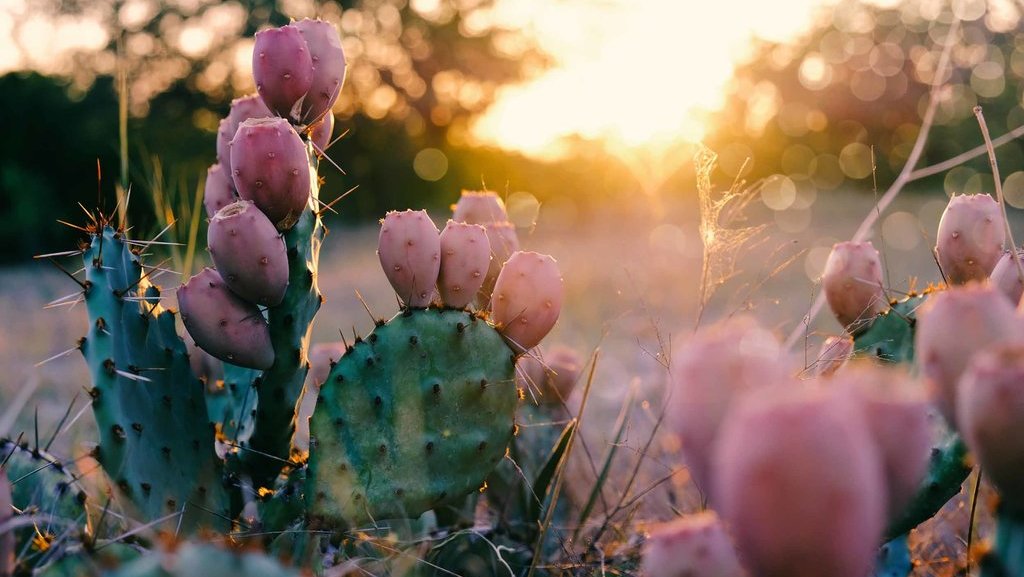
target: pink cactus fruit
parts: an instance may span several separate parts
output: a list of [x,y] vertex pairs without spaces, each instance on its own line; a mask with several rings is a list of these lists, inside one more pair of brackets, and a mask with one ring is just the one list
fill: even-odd
[[936,253],[942,272],[950,284],[965,284],[972,280],[982,281],[988,278],[1002,253],[1006,234],[1004,220],[999,204],[988,194],[952,196],[940,220],[937,235]]
[[[1016,263],[1014,259],[1009,251],[1004,251],[998,262],[993,269],[989,278],[991,284],[1001,291],[1003,294],[1007,295],[1013,304],[1017,305],[1021,300],[1022,295],[1024,295],[1024,279],[1022,279]],[[1024,250],[1017,249],[1017,257],[1024,261]]]
[[772,333],[764,329],[752,317],[740,316],[705,328],[674,348],[671,358],[671,390],[666,413],[668,430],[679,439],[689,472],[699,490],[706,495],[711,491],[711,465],[714,447],[727,412],[736,398],[752,390],[789,379],[789,365],[780,355],[781,345]]
[[298,135],[283,118],[245,120],[240,126],[232,143],[232,178],[239,195],[242,199],[253,201],[260,210],[264,212],[278,230],[286,230],[292,227],[309,202],[310,190],[310,171],[305,147]]
[[823,342],[814,366],[813,374],[824,377],[833,375],[852,358],[854,350],[854,340],[849,334],[828,336]]
[[557,263],[551,256],[530,252],[516,252],[508,260],[497,279],[491,299],[491,317],[507,340],[511,342],[516,352],[524,352],[536,346],[553,327],[560,313],[564,297],[563,281]]
[[985,474],[1000,491],[1002,503],[1018,514],[1024,513],[1024,345],[1016,344],[998,347],[975,355],[959,384],[957,409],[959,429],[966,443],[982,467]]
[[1004,343],[1021,342],[1024,331],[1012,305],[996,288],[976,283],[960,287],[953,287],[931,296],[918,312],[915,340],[916,358],[920,371],[938,407],[950,424],[955,424],[956,386],[974,354]]
[[448,306],[454,308],[464,308],[472,302],[484,282],[491,258],[491,251],[485,228],[479,225],[457,222],[449,220],[440,235],[441,261],[438,279],[438,289],[443,302]]
[[281,304],[289,283],[289,272],[287,250],[283,239],[269,219],[251,201],[241,200],[222,208],[208,224],[208,249],[219,273],[232,291],[249,302],[269,307]]
[[301,31],[294,25],[287,25],[277,28],[267,29],[256,33],[253,51],[253,75],[259,94],[269,109],[278,115],[293,120],[300,120],[302,100],[313,85],[314,66],[308,45]]
[[831,385],[851,396],[851,402],[861,405],[870,432],[881,457],[888,494],[888,508],[890,519],[900,515],[916,493],[927,470],[934,429],[929,413],[931,401],[924,387],[904,370],[893,366],[884,366],[869,362],[861,362],[853,365],[836,376]]
[[299,30],[307,45],[312,64],[312,79],[310,88],[301,102],[301,111],[300,120],[302,124],[311,124],[316,122],[330,110],[338,98],[345,76],[346,68],[346,61],[338,31],[333,24],[320,20],[303,19],[291,25]]
[[834,245],[827,261],[822,280],[823,288],[830,307],[841,325],[851,334],[855,335],[870,326],[870,320],[888,307],[882,284],[882,269],[878,252],[870,242],[842,242]]
[[[15,534],[13,530],[0,530],[0,576],[7,577],[13,575],[15,567]],[[10,484],[5,470],[0,469],[0,528],[13,517],[13,504]]]
[[654,526],[644,546],[641,573],[647,577],[744,577],[746,573],[741,566],[733,544],[716,514],[706,511]]
[[232,100],[228,116],[220,121],[216,142],[218,163],[227,169],[231,167],[231,151],[230,144],[234,137],[240,124],[246,120],[257,118],[265,118],[274,116],[257,93]]
[[378,247],[378,255],[387,278],[403,303],[410,308],[426,308],[431,303],[440,269],[441,259],[440,233],[425,210],[401,212],[393,211],[387,213],[381,224]]
[[309,129],[309,139],[314,143],[314,148],[318,154],[323,154],[330,144],[335,122],[333,114],[327,114],[318,122]]
[[508,217],[504,203],[501,198],[492,192],[462,191],[459,201],[452,206],[453,214],[452,219],[458,222],[483,225],[508,221]]
[[230,173],[219,163],[211,166],[208,170],[204,188],[204,196],[203,200],[206,213],[208,218],[212,218],[220,209],[237,200],[233,182]]
[[886,496],[881,461],[859,407],[846,402],[842,395],[820,389],[789,384],[781,387],[770,387],[749,393],[729,413],[715,451],[714,498],[719,511],[735,537],[741,557],[753,575],[799,577],[862,577],[869,573],[886,521]]
[[182,319],[186,329],[197,345],[218,359],[242,367],[267,370],[273,363],[275,355],[271,342],[268,325],[257,306],[244,300],[231,291],[215,269],[205,268],[178,289],[177,294]]

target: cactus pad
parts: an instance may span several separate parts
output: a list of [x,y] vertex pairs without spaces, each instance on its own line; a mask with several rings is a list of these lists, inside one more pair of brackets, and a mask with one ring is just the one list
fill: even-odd
[[514,413],[518,400],[512,352],[492,325],[465,311],[434,309],[404,311],[352,347],[333,368],[320,393],[320,400],[310,423],[311,441],[306,497],[310,517],[322,525],[336,527],[344,523],[357,524],[376,519],[419,516],[423,512],[459,498],[480,487],[489,471],[501,460],[514,433]]

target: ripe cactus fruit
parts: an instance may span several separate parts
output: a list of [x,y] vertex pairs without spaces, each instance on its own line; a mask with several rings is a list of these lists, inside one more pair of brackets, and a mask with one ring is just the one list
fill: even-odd
[[309,139],[314,145],[314,150],[319,154],[324,153],[330,144],[335,122],[333,114],[326,114],[323,118],[309,129]]
[[425,211],[406,210],[402,212],[394,211],[388,212],[381,224],[378,247],[378,255],[383,269],[394,290],[405,305],[414,308],[426,308],[432,300],[441,265],[441,248],[439,231]]
[[320,391],[320,400],[310,422],[310,454],[305,495],[312,526],[339,527],[346,523],[353,526],[373,520],[417,516],[427,510],[455,501],[480,487],[490,470],[502,459],[514,430],[513,417],[519,397],[514,382],[513,356],[499,334],[487,322],[468,312],[448,309],[406,309],[356,344],[337,362]]
[[267,369],[274,363],[274,353],[266,321],[257,306],[244,300],[232,292],[216,270],[207,267],[180,287],[177,292],[182,319],[186,328],[196,344],[212,355],[226,362],[248,368]]
[[835,336],[828,336],[822,344],[814,366],[814,375],[826,377],[834,374],[847,363],[853,354],[855,342],[853,338],[849,335]]
[[952,196],[940,220],[937,235],[936,254],[943,274],[951,284],[965,284],[972,280],[982,281],[987,279],[1002,254],[1006,233],[1004,220],[999,204],[988,194]]
[[918,364],[940,410],[950,424],[955,424],[956,386],[974,354],[1000,344],[1021,341],[1024,336],[1024,327],[1013,306],[997,289],[985,285],[971,284],[963,287],[953,287],[930,297],[928,301],[918,312],[915,343]]
[[[1019,271],[1013,257],[1009,251],[1005,251],[993,269],[989,279],[990,283],[997,288],[1010,299],[1013,304],[1017,305],[1021,300],[1022,295],[1024,295],[1024,279],[1021,278]],[[1024,260],[1024,250],[1017,250],[1017,257]]]
[[453,211],[452,220],[474,224],[486,225],[498,222],[508,222],[508,217],[504,203],[494,192],[462,191],[459,201],[451,207]]
[[338,32],[334,25],[325,21],[305,19],[292,24],[302,35],[307,45],[312,64],[312,79],[310,88],[301,102],[300,124],[313,124],[330,111],[340,92],[346,71],[346,62]]
[[491,301],[492,319],[506,338],[514,344],[514,350],[526,351],[536,346],[553,327],[560,313],[564,297],[563,281],[557,263],[551,256],[530,252],[516,252],[509,259],[503,268],[496,282]]
[[902,513],[917,491],[929,465],[929,454],[933,440],[933,424],[929,419],[930,400],[924,388],[902,369],[861,362],[838,374],[833,380],[831,386],[844,390],[862,408],[868,427],[881,458],[888,492],[889,515],[892,519]]
[[689,471],[700,491],[707,495],[711,490],[711,460],[721,426],[730,407],[740,395],[757,388],[786,379],[789,371],[786,363],[779,357],[780,346],[774,335],[764,329],[751,317],[737,317],[701,330],[687,341],[678,345],[673,352],[671,362],[671,392],[666,413],[669,429],[679,438]]
[[708,511],[680,518],[653,528],[644,547],[642,566],[642,574],[648,577],[743,577],[747,574],[742,568],[734,547],[721,522],[715,513]]
[[882,284],[882,268],[878,253],[870,242],[842,242],[834,245],[827,261],[822,280],[823,288],[830,307],[841,325],[852,334],[860,333],[869,326],[869,322],[874,316],[888,308]]
[[[13,531],[0,529],[0,577],[9,577],[13,574],[15,566],[15,536]],[[13,517],[13,505],[9,481],[5,469],[0,469],[0,528]]]
[[496,281],[504,265],[514,253],[521,249],[515,227],[511,222],[497,222],[484,224],[486,230],[491,252],[491,258],[484,284],[480,292],[481,299],[485,304],[489,299]]
[[885,524],[885,489],[881,462],[860,411],[838,395],[821,389],[788,386],[752,391],[730,412],[715,451],[715,498],[720,513],[732,530],[742,557],[754,575],[802,577],[862,577],[868,573]]
[[280,231],[290,229],[308,204],[310,197],[310,169],[306,148],[299,136],[284,119],[275,118],[245,120],[239,127],[231,144],[232,178],[239,195],[242,199],[253,201],[261,209]]
[[[229,170],[231,166],[231,152],[230,143],[234,138],[240,124],[248,119],[270,117],[274,116],[258,94],[254,94],[232,100],[228,116],[221,120],[219,124],[216,144],[218,164]],[[212,216],[217,211],[213,211],[208,214]]]
[[204,188],[204,205],[208,218],[212,218],[220,209],[237,200],[233,182],[230,173],[223,167],[227,166],[218,163],[211,166],[208,170]]
[[256,33],[253,51],[253,75],[259,95],[270,110],[282,117],[299,121],[304,97],[313,85],[314,67],[309,48],[301,31],[294,25],[287,25],[277,28],[267,29]]
[[265,306],[275,306],[281,303],[288,285],[289,271],[285,243],[273,224],[251,201],[241,200],[224,207],[211,219],[208,229],[208,249],[219,273],[233,293],[252,303]]
[[438,290],[445,305],[452,308],[464,308],[471,303],[482,286],[490,263],[491,253],[486,231],[483,226],[458,222],[449,220],[440,236],[441,261],[438,279]]
[[958,425],[966,443],[981,465],[986,475],[1001,492],[1001,506],[1019,516],[1024,514],[1024,384],[1024,345],[1016,344],[981,352],[975,356],[960,380],[957,405]]

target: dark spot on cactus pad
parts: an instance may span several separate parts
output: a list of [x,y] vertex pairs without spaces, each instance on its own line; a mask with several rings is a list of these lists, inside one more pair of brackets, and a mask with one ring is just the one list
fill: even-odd
[[128,482],[124,479],[120,479],[117,483],[120,490],[126,495],[131,495],[131,488]]
[[429,454],[433,452],[434,444],[433,442],[428,442],[425,447],[427,453]]
[[[341,383],[344,382],[344,377],[343,375],[339,373],[335,378],[335,382]],[[318,399],[320,398],[318,395]]]
[[372,344],[376,343],[378,339],[378,338],[377,334],[371,333],[368,337],[368,341]]
[[289,260],[293,260],[297,258],[298,254],[297,247],[292,246],[294,247],[289,248],[287,254]]
[[439,383],[435,383],[432,387],[432,391],[434,395],[440,395],[441,391],[441,386]]
[[404,494],[404,490],[401,488],[396,488],[395,491],[395,495],[398,497],[402,497]]
[[172,398],[168,395],[164,395],[162,398],[162,403],[166,408],[170,408],[172,405]]
[[165,504],[166,504],[167,508],[171,510],[175,510],[177,509],[176,502],[174,499],[168,499]]
[[382,397],[378,395],[379,396],[375,396],[374,403],[376,407],[380,407],[382,404]]
[[459,322],[456,326],[457,332],[458,335],[462,335],[464,332],[466,327],[463,323]]
[[375,319],[374,323],[376,327],[383,327],[386,323],[385,319],[380,318],[376,319]]
[[118,424],[114,424],[112,427],[112,432],[115,438],[119,440],[122,440],[126,438],[126,434],[123,428]]
[[339,417],[335,419],[335,425],[339,428],[343,427],[345,423],[344,419]]
[[416,346],[418,342],[418,337],[415,335],[411,335],[409,338],[409,344],[412,346]]
[[161,451],[162,455],[165,459],[169,459],[171,454],[171,449],[165,446],[161,448]]
[[103,361],[102,365],[105,371],[110,375],[115,374],[115,364],[113,360],[109,358]]
[[140,434],[142,433],[143,429],[143,425],[140,423],[132,423],[131,428],[136,432]]
[[283,321],[283,325],[286,327],[291,327],[294,323],[294,317],[292,314],[288,314],[284,317]]
[[151,492],[151,485],[148,483],[144,482],[140,484],[142,490],[145,495],[148,496]]
[[487,442],[485,441],[481,441],[476,449],[480,452],[484,451],[485,450],[487,446]]
[[95,387],[93,388],[88,389],[88,393],[89,395],[93,400],[94,401],[98,400],[101,395],[101,390]]

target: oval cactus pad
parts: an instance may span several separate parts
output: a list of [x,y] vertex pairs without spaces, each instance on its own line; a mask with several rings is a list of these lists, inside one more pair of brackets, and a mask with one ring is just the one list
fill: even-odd
[[426,511],[459,498],[481,487],[487,474],[502,459],[514,433],[514,413],[518,401],[513,354],[493,326],[468,312],[435,308],[404,311],[352,347],[332,369],[320,392],[319,402],[310,422],[311,443],[306,493],[310,518],[323,526],[355,525],[379,519],[416,517]]

